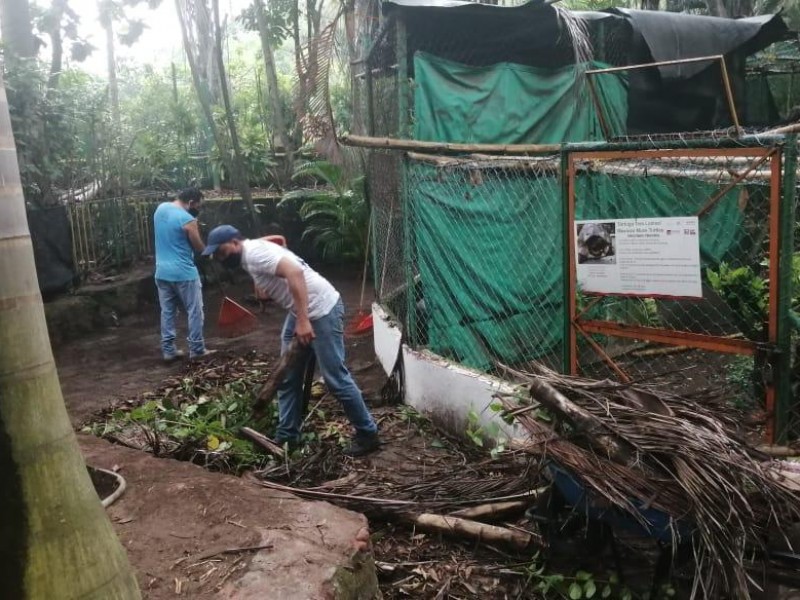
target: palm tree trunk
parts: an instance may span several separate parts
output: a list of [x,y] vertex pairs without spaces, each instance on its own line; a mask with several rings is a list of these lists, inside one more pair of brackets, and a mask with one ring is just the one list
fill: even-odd
[[65,408],[50,346],[37,278],[4,86],[0,77],[0,178],[2,189],[0,204],[0,491],[0,583],[3,597],[23,600],[67,598],[105,598],[119,600],[132,600],[140,598],[136,581],[122,546],[117,539],[90,480]]

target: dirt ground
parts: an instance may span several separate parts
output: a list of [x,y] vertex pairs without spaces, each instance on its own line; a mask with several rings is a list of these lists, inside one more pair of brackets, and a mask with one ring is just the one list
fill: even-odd
[[[319,570],[308,565],[333,565],[346,562],[346,548],[342,548],[342,540],[349,541],[366,521],[363,517],[324,503],[299,502],[285,494],[260,490],[239,479],[208,472],[193,465],[160,459],[80,434],[81,448],[93,465],[108,468],[118,467],[129,482],[129,489],[109,511],[116,530],[125,545],[146,599],[247,597],[245,590],[229,588],[234,582],[241,581],[245,569],[261,569],[273,582],[274,598],[318,598],[310,590],[320,589],[324,582],[308,579]],[[95,414],[118,401],[133,398],[153,389],[163,380],[182,371],[184,364],[164,365],[160,359],[158,305],[154,302],[150,310],[121,319],[119,326],[56,348],[55,356],[66,406],[76,429]],[[284,310],[269,303],[261,313],[257,306],[248,305],[259,317],[260,328],[239,339],[220,338],[214,329],[221,300],[220,288],[212,286],[205,293],[207,346],[233,356],[256,350],[278,357]],[[369,402],[378,395],[385,376],[374,358],[370,337],[347,340],[348,361]],[[348,320],[358,313],[361,290],[358,274],[325,273],[344,297]],[[290,554],[280,553],[281,565],[272,564],[269,554],[254,568],[260,553],[252,550],[203,558],[210,550],[267,544],[290,545]],[[315,518],[275,510],[276,503],[264,499],[281,495],[280,503],[314,507]],[[225,287],[228,295],[243,304],[253,287],[243,276],[234,285]],[[298,519],[308,521],[311,531],[297,533]],[[368,311],[373,290],[365,291],[365,307]],[[179,344],[185,337],[185,323],[179,327]],[[327,536],[325,527],[335,527]]]
[[[88,435],[81,435],[79,441],[87,461],[94,466],[118,470],[129,486],[120,499],[108,509],[108,513],[138,575],[141,590],[147,600],[163,600],[180,597],[204,600],[215,598],[265,598],[264,591],[269,590],[269,598],[303,600],[323,597],[337,566],[359,570],[354,540],[367,525],[365,516],[322,502],[305,501],[282,492],[263,490],[244,479],[211,472],[190,463],[154,457],[146,453],[122,447]],[[370,575],[365,566],[364,576],[369,580]]]
[[[159,340],[159,312],[155,298],[150,310],[121,319],[120,326],[64,345],[56,349],[55,356],[66,406],[74,425],[79,427],[92,415],[117,400],[131,398],[152,389],[171,374],[178,373],[184,366],[180,364],[165,366],[160,359]],[[260,327],[248,335],[235,339],[228,339],[217,336],[216,322],[222,295],[218,287],[212,285],[204,291],[207,347],[238,355],[253,350],[278,355],[280,346],[280,335],[285,312],[274,304],[267,304],[263,313],[257,306],[246,304],[259,318]],[[347,340],[348,362],[368,400],[377,395],[385,379],[382,369],[375,362],[371,336]],[[341,293],[347,310],[347,321],[358,313],[361,294],[361,281],[357,272],[344,273],[335,271],[324,273]],[[226,293],[241,304],[253,290],[248,278],[242,275],[234,286],[226,286]],[[369,283],[364,295],[364,310],[369,310],[373,293]],[[178,340],[185,350],[185,324],[179,319]]]

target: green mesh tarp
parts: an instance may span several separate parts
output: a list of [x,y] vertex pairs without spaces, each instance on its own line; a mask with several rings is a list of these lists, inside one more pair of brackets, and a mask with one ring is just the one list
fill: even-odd
[[[434,352],[482,370],[492,369],[491,356],[512,364],[547,357],[557,360],[563,335],[563,230],[561,184],[557,175],[538,176],[492,171],[482,172],[479,180],[464,170],[441,169],[418,163],[409,163],[407,179],[411,238],[426,309],[424,323],[411,323],[411,342],[420,343],[414,336],[424,329],[428,347]],[[705,182],[683,178],[609,176],[596,174],[577,177],[577,219],[679,216],[695,214],[720,187]],[[722,198],[711,212],[701,218],[701,252],[705,266],[715,266],[733,250],[742,233],[742,216],[739,207],[740,189],[735,189]]]
[[[510,63],[502,63],[485,67],[471,67],[420,52],[414,56],[414,139],[430,141],[476,143],[553,143],[598,140],[604,139],[594,105],[582,78],[576,79],[576,67],[572,65],[558,69],[545,69]],[[615,74],[593,75],[595,87],[611,135],[624,135],[627,116],[627,83],[623,77]],[[592,63],[591,68],[603,67],[598,63]]]
[[[695,215],[719,190],[720,186],[697,180],[685,178],[608,176],[600,174],[578,176],[576,184],[576,220],[639,218],[666,217]],[[738,204],[742,188],[734,188],[718,201],[713,209],[699,219],[701,263],[705,267],[716,267],[742,238],[743,216]]]
[[411,325],[412,335],[425,327],[429,349],[466,365],[484,369],[491,367],[489,356],[499,356],[512,363],[551,352],[562,337],[562,252],[560,182],[554,177],[536,179],[493,172],[485,173],[477,186],[464,171],[440,171],[427,165],[411,164],[408,180],[409,204],[414,255],[418,266],[427,322]]

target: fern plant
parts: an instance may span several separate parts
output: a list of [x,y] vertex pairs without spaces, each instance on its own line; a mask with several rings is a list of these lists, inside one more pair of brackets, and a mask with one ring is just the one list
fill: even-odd
[[362,260],[365,256],[369,216],[368,206],[365,198],[363,177],[349,178],[340,166],[324,161],[314,161],[299,166],[292,177],[296,180],[312,179],[325,184],[322,188],[296,190],[286,194],[280,203],[301,202],[298,211],[305,224],[304,239],[309,238],[318,250],[325,261],[341,261],[346,262]]

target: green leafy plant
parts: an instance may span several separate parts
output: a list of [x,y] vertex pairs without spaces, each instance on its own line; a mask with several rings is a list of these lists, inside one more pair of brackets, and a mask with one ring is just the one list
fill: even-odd
[[735,318],[743,333],[751,339],[759,339],[762,333],[767,314],[768,300],[768,283],[749,266],[733,267],[723,262],[717,271],[710,269],[706,269],[706,276],[712,288],[730,307]]
[[307,227],[302,237],[309,237],[321,253],[323,260],[338,261],[358,261],[363,259],[366,248],[369,212],[364,193],[364,177],[350,179],[341,167],[325,161],[315,161],[301,165],[295,172],[293,177],[294,181],[311,180],[324,184],[322,188],[295,190],[285,195],[281,203],[300,202],[299,213]]
[[649,593],[639,594],[621,582],[616,572],[607,572],[603,574],[596,574],[583,570],[579,570],[572,574],[550,572],[538,552],[522,570],[522,574],[526,579],[527,585],[532,587],[539,597],[575,600],[609,599],[614,600],[665,600],[676,596],[676,591],[672,584],[667,583],[661,586],[653,596]]
[[86,430],[102,437],[122,437],[143,438],[144,445],[155,454],[190,460],[210,468],[228,471],[239,471],[245,468],[260,466],[268,459],[248,441],[238,437],[238,430],[244,426],[256,427],[260,430],[267,429],[277,420],[276,408],[273,402],[272,412],[256,424],[252,422],[251,406],[252,400],[252,384],[244,379],[234,380],[216,388],[198,388],[194,380],[187,377],[174,387],[168,389],[159,397],[132,408],[114,410],[106,421],[92,425]]

